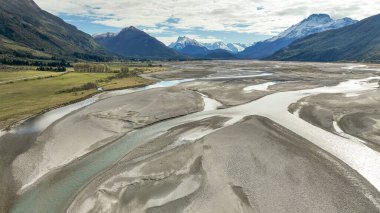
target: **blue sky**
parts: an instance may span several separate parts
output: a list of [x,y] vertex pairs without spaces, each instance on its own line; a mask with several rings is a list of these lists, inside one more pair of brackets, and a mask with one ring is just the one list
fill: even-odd
[[[173,27],[167,27],[166,31],[156,30],[161,28],[161,23],[156,27],[134,26],[140,29],[145,31],[151,35],[158,38],[164,42],[168,44],[172,41],[179,36],[185,35],[189,37],[204,41],[205,42],[221,41],[235,43],[251,44],[257,41],[264,40],[272,36],[268,35],[253,33],[242,33],[230,31],[208,31],[201,29],[194,28],[192,29],[177,29]],[[79,29],[91,35],[99,33],[108,32],[119,32],[122,28],[118,27],[106,26],[106,25],[94,23],[97,19],[92,18],[84,16],[72,15],[61,13],[57,15],[67,22],[75,26]],[[166,23],[170,23],[170,18]]]
[[35,0],[41,8],[58,16],[79,29],[90,34],[109,32],[116,32],[125,27],[134,26],[143,30],[167,44],[176,40],[177,37],[185,35],[203,42],[219,41],[250,44],[273,36],[314,13],[328,13],[334,18],[348,17],[359,20],[372,15],[378,14],[380,10],[380,0],[370,0],[366,1],[360,0],[315,0],[311,1],[297,0],[208,0],[111,0]]

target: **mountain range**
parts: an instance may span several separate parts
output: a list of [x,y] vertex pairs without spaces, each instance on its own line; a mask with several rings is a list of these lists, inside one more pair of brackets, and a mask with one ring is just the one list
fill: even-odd
[[229,51],[234,54],[235,54],[244,50],[247,46],[243,44],[237,43],[230,43],[226,44],[223,42],[219,41],[210,43],[206,43],[198,42],[197,40],[189,38],[185,36],[182,36],[178,37],[177,41],[170,44],[169,47],[170,47],[178,51],[182,50],[188,46],[193,46],[205,48],[208,50],[225,50]]
[[104,51],[95,41],[90,35],[80,31],[75,27],[65,22],[59,18],[41,9],[31,0],[0,0],[0,54],[2,57],[23,58],[51,59],[52,57],[75,58],[91,59],[98,60],[107,56]]
[[219,42],[209,43],[203,43],[203,44],[207,49],[212,50],[220,49],[227,50],[235,54],[244,50],[247,46],[248,45],[237,43],[229,43],[225,44],[224,42],[218,41]]
[[301,39],[310,35],[334,29],[338,29],[347,26],[351,25],[358,22],[349,18],[345,18],[336,20],[332,19],[329,15],[325,14],[313,14],[299,23],[294,25],[278,35],[269,39],[255,44],[247,48],[238,55],[242,58],[261,59],[270,56],[281,49],[288,46],[298,39]]
[[189,38],[185,36],[179,36],[177,41],[170,44],[169,47],[174,49],[178,52],[185,55],[197,58],[208,59],[236,59],[235,54],[244,49],[246,47],[241,44],[231,44],[233,43],[226,44],[222,42],[206,43],[201,43],[194,39]]
[[355,24],[338,29],[315,34],[296,41],[288,47],[281,50],[268,58],[274,60],[285,60],[308,61],[320,61],[324,62],[335,61],[357,61],[380,62],[380,15],[376,15],[360,21]]

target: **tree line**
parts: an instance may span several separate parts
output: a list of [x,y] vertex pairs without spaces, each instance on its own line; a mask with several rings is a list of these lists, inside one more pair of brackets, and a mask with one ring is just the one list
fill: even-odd
[[66,71],[66,67],[59,67],[61,66],[57,67],[49,67],[41,66],[39,67],[35,70],[40,71],[47,71],[60,72],[64,72]]
[[76,72],[112,72],[112,70],[108,65],[104,64],[99,64],[81,63],[77,63],[73,65],[75,73]]

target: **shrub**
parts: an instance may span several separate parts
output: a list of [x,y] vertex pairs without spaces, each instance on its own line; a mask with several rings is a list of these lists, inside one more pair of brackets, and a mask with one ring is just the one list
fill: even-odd
[[66,67],[49,67],[41,66],[39,67],[35,70],[40,71],[49,71],[60,72],[64,72],[66,71]]
[[68,93],[81,91],[93,89],[97,88],[97,84],[95,83],[87,83],[85,84],[84,84],[78,87],[74,87],[69,89],[59,91],[58,93]]

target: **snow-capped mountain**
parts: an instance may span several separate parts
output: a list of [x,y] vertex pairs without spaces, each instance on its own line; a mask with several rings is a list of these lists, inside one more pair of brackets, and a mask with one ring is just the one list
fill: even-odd
[[357,21],[353,20],[349,18],[345,18],[336,20],[332,19],[329,15],[325,14],[313,14],[306,19],[295,25],[294,25],[278,35],[268,40],[269,41],[274,41],[278,39],[284,38],[291,39],[297,39],[305,37],[309,35],[329,30],[333,29],[337,29],[346,26],[356,23]]
[[270,57],[271,60],[281,60],[304,61],[317,61],[322,62],[345,61],[372,62],[376,63],[380,62],[380,15],[377,15],[364,19],[357,23],[340,29],[332,30],[312,35],[303,39],[295,41],[292,45],[285,49],[279,51]]
[[237,53],[243,51],[247,46],[243,44],[237,43],[232,43],[224,44],[226,43],[220,41],[211,43],[203,43],[199,42],[194,39],[189,38],[185,36],[182,36],[178,38],[176,42],[171,43],[169,46],[170,47],[177,50],[178,51],[185,50],[183,51],[189,50],[193,50],[197,49],[198,51],[202,48],[206,48],[208,50],[225,50],[229,51],[233,53]]
[[174,49],[179,50],[183,49],[187,46],[196,46],[201,47],[205,46],[203,45],[194,39],[191,39],[185,36],[182,36],[178,37],[177,41],[170,44],[169,47]]
[[185,36],[182,36],[178,37],[177,41],[170,44],[169,47],[176,50],[176,51],[185,55],[191,56],[194,57],[202,57],[208,54],[208,49],[205,47],[200,43],[194,39],[189,38]]
[[247,49],[247,45],[239,43],[230,43],[228,44],[227,45],[227,46],[231,52],[236,53],[241,52],[245,50],[246,47]]
[[231,51],[230,50],[226,44],[224,42],[218,41],[219,42],[207,43],[203,43],[203,44],[206,48],[210,50],[214,50],[219,49],[227,50]]
[[356,23],[357,21],[349,18],[345,18],[336,20],[332,19],[329,15],[325,14],[313,14],[299,23],[294,25],[278,35],[262,42],[258,42],[255,44],[247,48],[238,55],[243,58],[248,58],[261,59],[270,56],[279,50],[292,44],[295,40],[300,39],[313,34],[323,32],[328,30],[337,29]]
[[226,44],[223,42],[222,42],[218,41],[220,42],[209,43],[205,43],[204,46],[210,50],[214,50],[219,49],[227,50],[233,53],[237,53],[243,51],[247,46],[243,44],[237,43],[230,43]]

